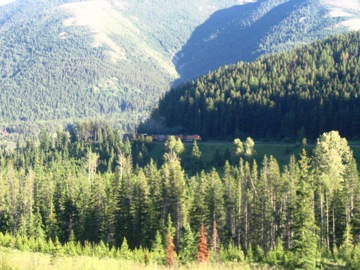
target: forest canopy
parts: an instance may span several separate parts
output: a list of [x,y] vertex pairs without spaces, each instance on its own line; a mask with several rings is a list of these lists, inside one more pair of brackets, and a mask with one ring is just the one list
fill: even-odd
[[[360,83],[359,78],[360,56],[359,52],[360,32],[353,32],[348,34],[335,36],[324,41],[320,41],[287,53],[277,54],[264,57],[252,63],[239,62],[235,65],[226,66],[190,82],[174,88],[161,99],[158,106],[152,114],[152,118],[148,123],[161,122],[168,128],[175,128],[180,131],[199,134],[204,138],[233,138],[237,136],[274,139],[290,138],[294,139],[306,137],[310,139],[314,139],[324,132],[334,129],[338,131],[347,138],[359,138],[360,130]],[[144,130],[151,130],[151,125],[145,125]]]
[[[170,137],[164,154],[164,161],[161,166],[152,161],[142,165],[133,163],[133,147],[137,142],[124,141],[107,125],[94,123],[89,125],[78,125],[73,131],[59,130],[56,135],[42,131],[37,142],[32,142],[11,152],[1,150],[0,155],[0,245],[46,252],[50,247],[63,245],[65,254],[98,254],[102,256],[118,256],[129,259],[150,250],[154,260],[161,264],[190,263],[197,259],[224,262],[235,261],[262,262],[272,265],[282,265],[289,269],[312,269],[321,264],[323,259],[335,256],[342,259],[349,268],[358,269],[360,226],[360,184],[355,160],[346,140],[335,131],[323,134],[318,138],[313,154],[307,154],[304,149],[299,157],[292,156],[288,164],[281,166],[273,156],[264,156],[261,165],[240,150],[235,166],[226,161],[222,174],[215,169],[200,172],[193,176],[187,175],[182,166],[178,154],[182,151],[181,143]],[[151,141],[144,142],[142,148],[150,147]]]

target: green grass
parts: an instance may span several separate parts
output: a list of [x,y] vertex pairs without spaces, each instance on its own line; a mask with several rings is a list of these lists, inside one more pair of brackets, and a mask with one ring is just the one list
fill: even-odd
[[[63,257],[52,258],[50,254],[46,254],[30,252],[22,252],[18,250],[5,248],[0,247],[0,270],[7,270],[64,270],[76,269],[87,270],[108,270],[112,269],[131,270],[142,270],[149,269],[147,270],[155,269],[153,270],[169,269],[166,267],[161,265],[151,264],[147,265],[127,260],[123,260],[108,258],[98,258],[85,256]],[[170,269],[186,270],[184,269],[207,270],[226,270],[235,269],[240,270],[261,269],[265,270],[270,269],[280,269],[278,268],[271,268],[265,265],[251,265],[251,266],[239,263],[194,264],[196,263],[186,266],[178,265]]]
[[[214,167],[221,172],[225,161],[230,159],[233,164],[236,163],[237,158],[235,156],[233,142],[223,142],[219,141],[217,142],[202,142],[198,143],[199,148],[202,153],[201,161],[202,160],[203,167],[206,171],[210,170]],[[301,144],[297,143],[259,142],[255,142],[255,153],[254,158],[259,165],[261,165],[265,155],[275,157],[281,168],[284,166],[289,164],[290,158],[293,154],[298,159],[299,155],[303,148]],[[159,165],[161,165],[163,161],[164,147],[164,143],[152,143],[149,149],[149,155]],[[190,162],[191,158],[192,143],[184,143],[185,151],[180,156],[184,170],[193,175],[189,170],[192,163]],[[355,159],[360,167],[360,142],[352,141],[348,143],[353,151]],[[305,148],[310,157],[315,146],[315,144],[308,144]],[[219,160],[215,159],[217,150],[219,153]]]

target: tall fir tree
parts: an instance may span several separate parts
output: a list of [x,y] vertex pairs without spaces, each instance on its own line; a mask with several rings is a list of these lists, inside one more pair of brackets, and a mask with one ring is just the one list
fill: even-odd
[[317,228],[315,224],[314,211],[312,206],[314,194],[313,193],[313,185],[309,171],[309,158],[308,158],[305,150],[303,150],[299,163],[299,176],[296,193],[296,199],[294,213],[294,243],[293,250],[295,254],[295,261],[296,267],[299,267],[303,269],[316,269],[317,247],[317,243],[318,239],[316,235],[316,230]]

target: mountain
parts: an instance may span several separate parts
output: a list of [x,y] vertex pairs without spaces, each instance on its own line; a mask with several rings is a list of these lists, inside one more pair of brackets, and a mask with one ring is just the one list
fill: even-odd
[[194,134],[199,134],[204,138],[229,138],[250,136],[255,138],[280,139],[316,139],[320,134],[333,130],[339,130],[343,137],[358,139],[360,132],[360,54],[359,46],[360,40],[360,31],[333,37],[286,53],[280,53],[263,57],[251,63],[240,62],[236,64],[221,68],[195,80],[172,89],[160,101],[158,107],[153,113],[151,118],[142,128],[144,132],[153,132],[161,124],[171,132]]
[[319,39],[323,39],[333,34],[347,31],[351,25],[351,29],[360,29],[360,5],[358,1],[350,1],[345,6],[342,1],[288,0],[260,0],[220,10],[211,15],[209,19],[196,28],[188,42],[175,56],[176,67],[182,81],[198,77],[225,65],[232,64],[238,61],[245,61],[250,62],[265,54],[290,50],[303,44],[307,44]]
[[160,95],[169,88],[170,83],[179,76],[171,61],[174,54],[186,40],[194,28],[216,10],[236,4],[237,0],[223,2],[203,0],[194,5],[188,0],[181,1],[177,6],[171,1],[164,0],[152,1],[125,1],[105,0],[83,1],[59,0],[9,0],[1,2],[0,11],[0,65],[1,69],[0,80],[1,97],[0,124],[15,122],[93,117],[104,117],[118,122],[135,123],[147,114]]
[[[261,54],[289,48],[288,43],[297,44],[327,35],[333,31],[323,30],[335,23],[342,26],[334,29],[342,32],[356,21],[359,4],[354,0],[353,4],[334,11],[331,7],[337,8],[337,1],[287,1],[283,0],[253,1],[231,0],[224,1],[208,0],[189,1],[185,0],[175,4],[169,0],[140,1],[116,0],[2,0],[0,6],[0,127],[33,122],[51,123],[55,120],[70,121],[81,118],[102,118],[121,125],[125,129],[133,129],[136,123],[148,116],[150,111],[160,96],[168,90],[174,81],[185,81],[225,64],[234,63],[239,60],[252,60]],[[297,21],[293,18],[298,12],[302,16],[307,7],[312,8],[318,7],[319,11],[309,13],[307,17],[298,19],[307,21],[310,29],[304,37],[298,34],[294,40],[289,39],[290,34],[286,34],[283,39],[283,33],[295,33],[299,29],[290,24]],[[217,47],[209,52],[209,47],[202,49],[201,41],[207,34],[212,42],[205,43]],[[311,15],[329,19],[328,24],[314,24]],[[249,40],[242,47],[236,43],[240,40]],[[225,58],[223,51],[229,52]]]

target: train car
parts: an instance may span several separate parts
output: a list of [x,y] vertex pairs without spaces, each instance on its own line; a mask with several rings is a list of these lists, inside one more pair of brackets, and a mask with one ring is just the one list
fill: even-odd
[[154,142],[155,141],[162,142],[166,140],[167,140],[168,136],[167,135],[159,134],[155,134],[151,135],[151,136]]
[[189,135],[185,136],[184,141],[190,142],[191,141],[195,141],[193,140],[197,141],[200,141],[201,139],[201,137],[200,136],[196,134],[197,135]]
[[186,136],[182,135],[172,135],[176,138],[174,139],[179,139],[183,141],[183,139],[184,141]]

